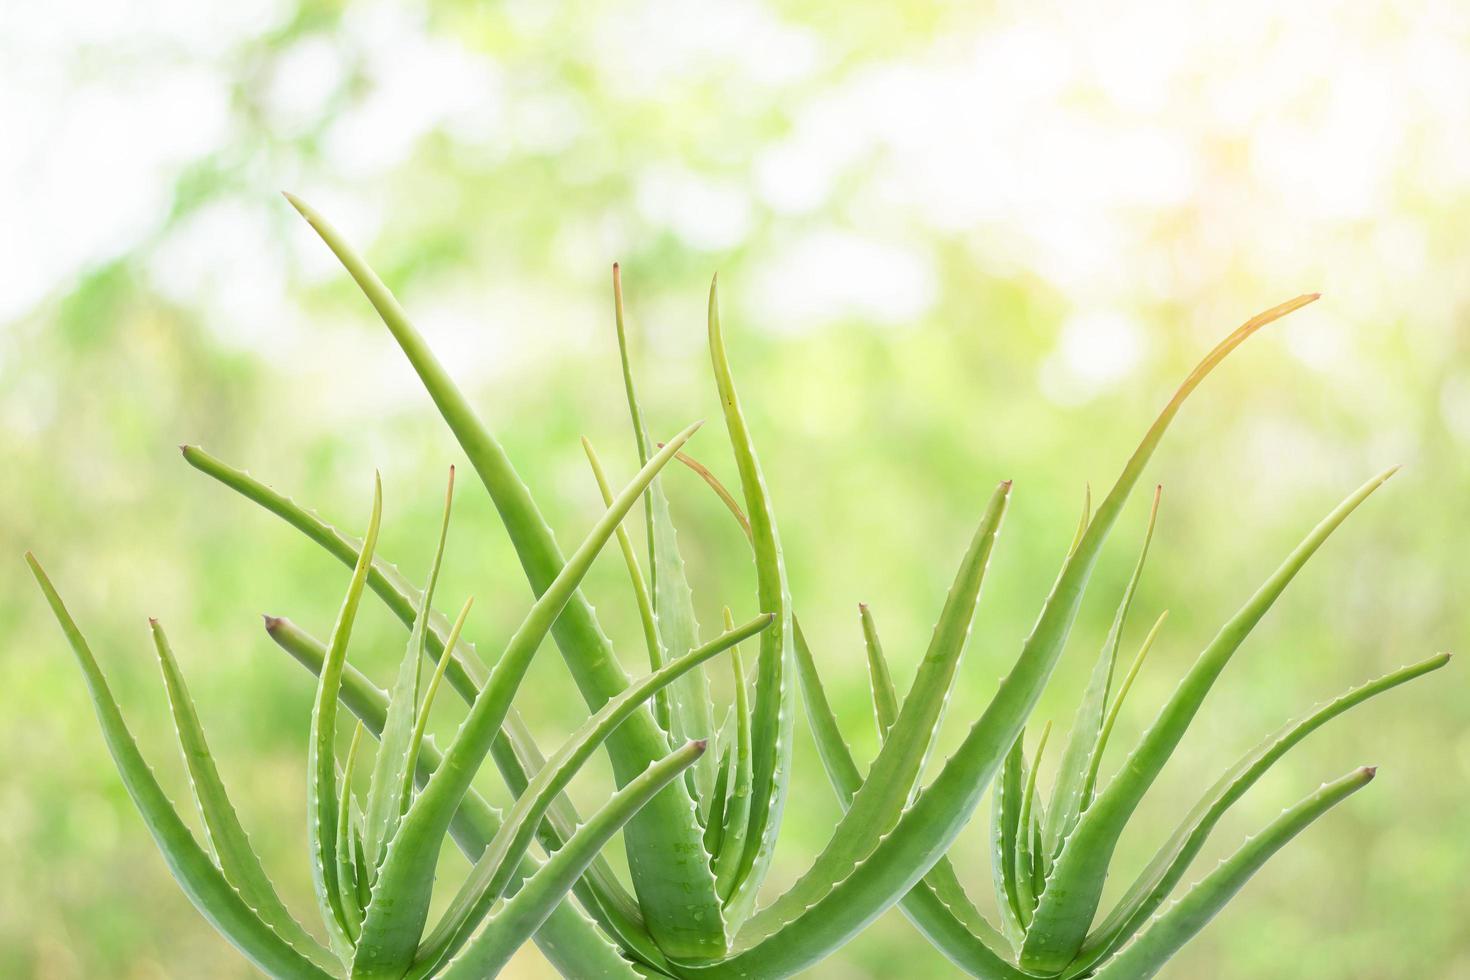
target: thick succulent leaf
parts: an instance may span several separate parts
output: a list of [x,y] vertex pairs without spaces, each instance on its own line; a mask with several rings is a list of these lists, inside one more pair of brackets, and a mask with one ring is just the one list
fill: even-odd
[[161,625],[155,620],[149,621],[177,736],[192,791],[208,843],[219,868],[241,897],[268,925],[325,971],[338,969],[336,957],[305,930],[284,905],[253,848],[224,787],[183,676]]
[[[533,592],[540,595],[559,574],[565,562],[549,527],[502,447],[486,428],[390,291],[342,236],[309,206],[288,194],[288,199],[339,259],[375,309],[406,356],[495,503]],[[703,850],[699,826],[685,821],[689,798],[681,784],[648,805],[624,831],[633,882],[650,925],[663,948],[687,956],[718,955],[725,947],[724,930]],[[594,710],[629,682],[585,597],[578,593],[571,596],[551,632],[589,708]],[[667,753],[667,738],[650,714],[637,714],[607,742],[616,780],[621,784]]]
[[[593,922],[566,900],[551,915],[535,937],[543,953],[563,976],[633,980],[639,976]],[[503,823],[499,812],[472,789],[460,804],[449,831],[460,851],[472,861],[480,857]],[[344,671],[340,695],[341,701],[373,736],[381,732],[387,716],[388,695],[349,664]],[[268,617],[266,623],[269,636],[284,650],[315,675],[320,672],[326,653],[324,645],[284,618]],[[417,759],[416,780],[421,788],[444,759],[431,736],[424,737]],[[543,865],[535,855],[525,854],[516,873],[524,880]]]
[[[337,840],[338,890],[341,903],[348,913],[346,927],[350,939],[355,942],[360,933],[361,922],[370,893],[364,879],[360,879],[357,857],[363,844],[357,835],[354,808],[353,783],[364,731],[360,720],[355,729],[341,777],[337,814]],[[361,870],[366,874],[368,867],[364,856]]]
[[412,804],[385,855],[353,961],[353,974],[367,980],[401,977],[412,961],[427,918],[440,842],[459,804],[496,737],[530,661],[601,550],[652,479],[699,427],[697,422],[681,432],[642,469],[590,532],[514,633],[446,753],[444,762]]
[[[732,649],[731,663],[734,679],[732,766],[730,796],[724,807],[719,849],[713,852],[712,868],[717,878],[717,893],[723,901],[729,898],[736,883],[736,876],[745,851],[753,789],[753,756],[750,705],[743,656],[738,646]],[[727,618],[731,618],[728,608],[724,611]]]
[[[690,588],[667,498],[660,480],[655,480],[645,498],[645,515],[648,532],[653,600],[659,641],[663,649],[660,663],[680,657],[699,645],[699,631]],[[685,675],[663,694],[670,710],[667,717],[670,734],[675,743],[708,738],[714,732],[708,678],[701,670]],[[616,330],[624,382],[640,463],[645,464],[650,455],[649,441],[637,395],[627,340],[620,269],[615,265],[613,274]],[[707,814],[713,786],[716,759],[714,753],[705,753],[689,771],[702,814]]]
[[1118,774],[1083,815],[1060,853],[1020,955],[1021,968],[1044,975],[1060,972],[1077,954],[1097,909],[1112,854],[1127,821],[1178,744],[1216,679],[1251,631],[1309,559],[1346,517],[1392,475],[1392,468],[1369,480],[1322,521],[1206,647]]
[[728,726],[722,726],[716,743],[720,748],[721,757],[704,829],[704,844],[706,852],[712,856],[712,872],[714,868],[713,862],[720,852],[725,826],[725,809],[730,797],[730,783],[732,748],[728,734]]
[[421,667],[427,648],[428,621],[446,544],[453,496],[454,470],[451,466],[442,522],[427,581],[394,685],[391,689],[389,711],[371,773],[365,813],[364,849],[369,868],[375,871],[407,805],[412,783],[409,755],[417,716]]
[[995,697],[934,781],[921,794],[869,857],[826,895],[786,920],[736,937],[732,954],[702,973],[725,976],[785,976],[821,958],[885,910],[912,887],[943,854],[958,835],[1035,704],[1057,662],[1100,549],[1143,470],[1185,399],[1230,352],[1261,327],[1317,299],[1312,293],[1284,303],[1250,319],[1214,348],[1183,382],[1143,438],[1119,478],[1090,521],[1081,541],[1068,558],[1012,671],[1002,681]]
[[1446,665],[1451,657],[1441,654],[1416,664],[1410,665],[1352,689],[1304,717],[1283,727],[1235,764],[1201,799],[1118,903],[1115,909],[1086,941],[1079,956],[1066,970],[1068,976],[1080,975],[1088,967],[1106,957],[1132,936],[1167,898],[1226,811],[1285,754],[1314,731],[1351,708],[1400,685]]
[[1092,506],[1092,499],[1090,483],[1086,483],[1084,489],[1084,505],[1077,528],[1074,534],[1074,538],[1068,552],[1075,552],[1080,543],[1090,521]]
[[409,800],[417,770],[417,761],[425,736],[432,707],[452,657],[452,652],[458,643],[474,601],[470,598],[465,601],[440,654],[423,696],[406,754],[404,799]]
[[867,658],[875,722],[880,740],[885,739],[889,730],[897,719],[898,711],[898,700],[896,691],[871,612],[867,604],[860,604],[859,608]]
[[648,770],[615,793],[561,849],[555,853],[487,923],[475,937],[438,975],[445,980],[477,980],[496,975],[519,947],[529,938],[610,838],[663,787],[674,780],[704,752],[707,743],[693,741],[650,766]]
[[1155,919],[1147,929],[1096,972],[1096,980],[1144,980],[1155,975],[1161,967],[1208,923],[1272,855],[1319,817],[1371,781],[1376,769],[1362,768],[1322,787],[1299,803],[1285,811],[1263,831],[1251,839]]
[[255,912],[195,838],[165,794],[137,746],[98,663],[64,603],[35,557],[27,552],[26,560],[82,671],[106,743],[125,786],[153,836],[171,872],[191,902],[215,928],[261,970],[286,980],[326,980],[338,971],[328,972],[313,962],[307,950],[295,948]]
[[[974,976],[996,980],[1009,980],[1020,976],[1001,954],[1009,944],[984,918],[969,899],[946,857],[939,859],[926,877],[903,897],[899,908],[947,956]],[[823,763],[840,805],[846,810],[863,781],[840,729],[798,620],[793,616],[795,646],[804,702]]]
[[776,927],[811,904],[849,874],[895,824],[919,780],[939,726],[974,613],[983,579],[1008,500],[1010,484],[1006,481],[996,488],[957,572],[924,657],[901,710],[869,772],[823,852],[795,885],[750,921],[753,930]]
[[1025,780],[1024,730],[1005,758],[1000,780],[992,794],[992,872],[997,903],[1006,932],[1014,944],[1019,942],[1024,933],[1021,914],[1020,887],[1016,872],[1021,812]]
[[750,430],[742,411],[728,361],[719,318],[717,284],[711,283],[708,308],[708,340],[716,385],[751,524],[756,569],[758,610],[778,616],[776,622],[761,635],[756,666],[755,697],[751,714],[752,786],[744,851],[736,871],[734,888],[726,904],[726,915],[732,929],[737,929],[750,913],[771,859],[787,795],[795,709],[790,594],[774,515]]
[[527,852],[537,825],[549,807],[607,736],[655,693],[742,640],[761,632],[775,618],[767,614],[732,630],[637,681],[595,713],[537,773],[506,814],[502,827],[471,871],[437,927],[420,948],[417,960],[441,961],[452,955],[465,941],[503,893],[521,856]]
[[1022,924],[1029,926],[1039,895],[1037,866],[1042,859],[1035,842],[1038,819],[1036,811],[1039,802],[1037,798],[1037,784],[1041,760],[1052,728],[1049,721],[1043,728],[1033,762],[1029,767],[1019,815],[1014,875],[1017,882]]
[[327,654],[319,679],[312,712],[308,748],[308,836],[312,862],[313,883],[320,910],[335,948],[342,954],[350,952],[352,942],[348,932],[349,915],[341,897],[337,859],[337,799],[335,747],[338,696],[350,638],[379,531],[382,508],[381,480],[375,475],[373,503],[363,550],[355,567],[327,647]]
[[[361,543],[242,470],[231,466],[196,447],[184,446],[183,457],[192,466],[284,520],[349,568],[355,567],[360,553]],[[579,896],[589,908],[597,910],[601,927],[618,933],[626,948],[638,950],[652,960],[659,956],[636,904],[599,857],[588,872],[586,887],[598,890],[595,897],[579,889]],[[505,727],[491,749],[495,761],[509,786],[524,786],[526,771],[535,771],[544,761],[514,707],[508,711]],[[367,584],[399,621],[411,630],[421,595],[391,564],[374,557]],[[473,702],[489,672],[470,643],[462,638],[447,647],[453,652],[444,672],[451,686],[468,703]],[[559,825],[555,847],[581,822],[567,800],[559,800],[546,823]],[[428,638],[430,652],[438,656],[444,651],[451,626],[438,614],[431,611]],[[278,640],[291,635],[290,629],[271,630]],[[546,838],[554,836],[548,827]]]
[[[617,538],[631,581],[639,614],[651,670],[658,670],[665,662],[651,598],[627,529],[621,524],[617,531]],[[583,436],[582,444],[605,506],[612,504],[613,490],[607,479],[598,457],[590,441]],[[659,692],[655,699],[655,716],[666,733],[670,728],[670,711],[666,692]],[[640,459],[641,466],[647,459]]]
[[1103,723],[1126,619],[1139,583],[1156,523],[1161,488],[1156,487],[1142,546],[1070,730],[1047,811],[1044,840],[1044,852],[1050,858],[1056,856],[1062,842],[1071,831],[1081,811],[1090,800],[1084,793],[1088,786],[1094,756],[1098,754]]
[[1095,792],[1100,766],[1123,703],[1168,617],[1168,611],[1164,610],[1158,617],[1143,641],[1108,708],[1106,718],[1098,736],[1097,745],[1092,757],[1087,778],[1083,790],[1084,809],[1095,797]]
[[[350,568],[355,567],[360,553],[361,543],[238,468],[232,467],[196,447],[184,446],[183,455],[191,465],[287,522]],[[656,951],[642,921],[641,911],[600,857],[588,872],[588,884],[599,892],[596,903],[607,915],[599,920],[605,929],[623,931],[628,947]],[[508,710],[505,726],[492,747],[492,756],[511,790],[525,786],[527,772],[536,771],[544,761],[524,723],[513,706]],[[406,628],[412,629],[422,592],[407,582],[393,565],[374,557],[367,584]],[[470,642],[462,639],[447,645],[454,655],[445,665],[445,678],[466,703],[472,703],[489,673]],[[545,826],[548,847],[558,846],[581,821],[565,797],[553,809]],[[450,625],[437,613],[431,611],[428,636],[429,651],[437,656],[443,652]]]

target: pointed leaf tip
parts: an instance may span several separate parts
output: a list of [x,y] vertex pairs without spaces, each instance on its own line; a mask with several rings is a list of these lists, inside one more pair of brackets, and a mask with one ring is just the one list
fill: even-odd
[[1360,768],[1360,772],[1369,782],[1376,777],[1377,766],[1368,766]]

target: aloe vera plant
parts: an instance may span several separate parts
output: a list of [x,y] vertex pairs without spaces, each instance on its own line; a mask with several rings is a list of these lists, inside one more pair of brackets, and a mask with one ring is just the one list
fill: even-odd
[[[387,288],[341,234],[305,203],[287,196],[360,287],[409,361],[496,506],[535,598],[525,621],[490,667],[431,602],[444,535],[422,589],[375,553],[378,501],[364,539],[352,537],[253,477],[194,446],[182,450],[189,464],[282,519],[353,570],[347,602],[326,644],[282,617],[266,619],[271,639],[318,678],[309,761],[313,876],[329,943],[321,945],[283,910],[229,810],[177,671],[160,638],[166,680],[212,852],[200,848],[146,773],[89,651],[38,565],[32,565],[82,664],[123,776],[191,899],[259,966],[276,976],[427,977],[492,976],[521,941],[533,937],[554,966],[569,977],[777,978],[816,964],[895,904],[959,968],[983,978],[1150,976],[1201,927],[1279,846],[1373,777],[1365,768],[1326,785],[1282,816],[1167,909],[1165,903],[1222,814],[1287,750],[1340,712],[1447,662],[1438,656],[1361,686],[1281,731],[1213,786],[1114,909],[1095,923],[1115,841],[1230,658],[1310,555],[1392,472],[1371,479],[1317,527],[1206,649],[1117,774],[1104,780],[1101,762],[1124,699],[1163,618],[1119,681],[1119,652],[1158,510],[1156,491],[1141,552],[1064,743],[1056,783],[1043,799],[1039,747],[1028,757],[1023,733],[1060,658],[1104,544],[1179,408],[1210,372],[1254,332],[1317,298],[1303,295],[1250,319],[1207,354],[1167,403],[1094,513],[1089,506],[1033,629],[994,696],[932,780],[923,782],[1013,486],[998,484],[964,553],[915,677],[900,697],[870,609],[859,610],[881,748],[863,774],[847,745],[794,610],[772,502],[726,354],[715,286],[709,291],[708,336],[714,379],[739,481],[738,496],[683,449],[694,427],[663,444],[651,440],[634,384],[619,274],[614,266],[614,317],[639,475],[616,495],[597,452],[584,442],[592,477],[608,511],[573,555],[564,558],[526,483]],[[750,542],[758,615],[703,642],[661,471],[676,458],[722,499]],[[798,687],[829,780],[844,810],[825,846],[787,891],[757,907],[788,796]],[[512,704],[517,684],[541,639],[553,639],[592,715],[585,728],[547,759]],[[626,569],[651,673],[631,680],[578,585],[598,551],[614,537]],[[362,593],[373,593],[409,630],[408,651],[388,693],[346,662],[347,635]],[[1002,920],[987,922],[945,856],[991,788],[994,884]],[[598,748],[607,751],[619,790],[586,820],[562,792],[575,770]],[[364,742],[358,734],[339,779],[333,752],[338,701],[379,744],[361,807],[351,788]],[[436,854],[447,833],[473,865],[438,924],[428,926]],[[471,713],[443,752],[423,732],[431,700],[445,682]],[[735,700],[718,725],[703,665],[730,649]],[[491,808],[470,784],[487,754],[518,801],[503,815]],[[597,852],[620,826],[628,856],[627,884]],[[641,499],[647,540],[637,545],[621,519]],[[543,862],[528,850],[534,840],[551,856]],[[755,640],[753,661],[737,645]]]

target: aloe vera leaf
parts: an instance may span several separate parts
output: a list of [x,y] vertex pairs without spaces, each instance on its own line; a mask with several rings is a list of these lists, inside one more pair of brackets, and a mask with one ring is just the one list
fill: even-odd
[[999,782],[992,793],[992,875],[994,880],[997,903],[1006,933],[1013,943],[1018,943],[1025,931],[1022,922],[1019,883],[1016,872],[1016,855],[1019,841],[1020,817],[1025,780],[1024,730],[1006,756]]
[[1030,767],[1022,797],[1015,857],[1015,875],[1017,882],[1022,924],[1029,926],[1039,895],[1035,868],[1041,859],[1034,841],[1037,821],[1035,809],[1038,804],[1037,795],[1037,783],[1041,760],[1051,731],[1051,723],[1047,722],[1043,727],[1033,761]]
[[706,743],[695,741],[681,747],[655,763],[615,793],[562,848],[550,856],[542,868],[532,875],[439,975],[444,980],[475,980],[496,975],[515,951],[528,939],[575,881],[579,878],[592,858],[622,826],[666,785],[675,780],[705,751]]
[[[564,976],[632,980],[642,975],[632,970],[620,951],[612,945],[596,924],[567,900],[553,912],[535,938],[547,960]],[[460,851],[473,863],[486,848],[502,824],[499,812],[473,789],[465,795],[450,827],[450,834]],[[341,703],[360,719],[363,726],[376,737],[387,718],[388,694],[349,664],[344,670],[341,694]],[[319,673],[325,657],[325,646],[284,617],[266,617],[267,631],[273,641],[311,673]],[[421,788],[443,759],[431,736],[425,736],[417,758],[416,781]],[[543,864],[535,855],[525,854],[516,873],[523,879]]]
[[514,633],[432,778],[412,804],[384,857],[353,962],[354,976],[369,980],[380,977],[399,978],[411,963],[428,914],[440,842],[458,806],[501,727],[511,701],[535,653],[603,547],[655,475],[700,426],[698,422],[686,428],[644,466],[597,523]]
[[720,836],[720,849],[714,853],[712,868],[717,880],[716,891],[722,900],[729,900],[736,882],[736,878],[745,850],[753,792],[753,754],[751,716],[743,656],[738,646],[732,650],[731,663],[734,679],[733,711],[734,727],[733,757],[730,796],[722,816],[723,827]]
[[[190,465],[287,522],[348,567],[356,567],[361,543],[240,469],[232,467],[197,447],[183,446],[183,456]],[[514,706],[509,709],[503,731],[492,746],[492,756],[511,789],[526,782],[525,771],[534,771],[544,761]],[[422,592],[407,582],[394,566],[375,556],[367,584],[406,628],[412,629]],[[473,702],[488,672],[471,643],[462,638],[450,646],[454,654],[446,665],[446,679],[467,704]],[[637,912],[637,907],[599,857],[588,874],[594,885],[603,893],[599,902],[610,910]],[[430,611],[428,648],[436,657],[443,652],[450,625],[438,613]],[[568,830],[581,822],[565,798],[553,809],[549,822],[564,824]],[[646,933],[639,912],[636,925],[631,917],[622,927]],[[651,939],[644,939],[644,947],[651,945]]]
[[[718,895],[719,862],[724,846],[728,820],[737,822],[743,827],[747,821],[747,814],[737,816],[730,812],[731,798],[738,777],[736,756],[740,748],[738,728],[740,724],[741,705],[747,700],[743,662],[738,645],[733,648],[730,662],[734,683],[734,695],[721,725],[717,730],[716,748],[720,757],[715,786],[705,818],[704,842],[706,851],[710,856],[712,872],[716,874]],[[727,632],[734,626],[733,613],[728,605],[722,608],[722,621]],[[742,844],[731,846],[734,852],[743,851]],[[745,744],[748,766],[748,735]]]
[[898,717],[898,699],[891,675],[869,607],[865,604],[858,604],[867,657],[875,722],[880,740],[884,739]]
[[[656,670],[663,666],[665,661],[652,602],[627,529],[621,524],[617,531],[617,539],[631,580],[649,659],[650,670]],[[590,441],[583,436],[582,444],[605,506],[611,503],[614,491],[608,482],[598,457]],[[654,701],[656,719],[667,733],[671,727],[668,699],[661,691]],[[647,460],[639,460],[641,465]]]
[[732,750],[723,728],[720,734],[717,738],[717,745],[723,745],[721,756],[709,810],[705,823],[703,839],[706,853],[715,856],[719,854],[725,828],[725,809],[729,799]]
[[1094,798],[1100,765],[1123,703],[1168,617],[1168,611],[1164,610],[1158,617],[1143,641],[1108,708],[1106,717],[1098,736],[1096,748],[1092,755],[1082,795],[1084,806],[1090,806]]
[[1140,553],[1124,590],[1108,633],[1075,716],[1064,750],[1047,813],[1044,836],[1044,853],[1050,859],[1055,857],[1063,841],[1075,825],[1081,811],[1090,800],[1083,792],[1088,788],[1093,758],[1099,754],[1101,733],[1116,666],[1118,653],[1128,614],[1140,580],[1156,524],[1161,488],[1156,487]]
[[[968,898],[946,858],[940,858],[926,877],[906,894],[899,905],[904,913],[944,954],[973,975],[991,980],[1021,980],[1021,976],[1000,952],[1011,943],[991,926]],[[840,804],[845,810],[863,782],[833,712],[798,620],[793,616],[795,647],[803,694],[810,725],[816,737],[819,752]]]
[[701,974],[737,977],[741,975],[784,976],[817,960],[884,911],[918,881],[956,838],[1035,704],[1058,659],[1100,549],[1143,470],[1185,399],[1230,352],[1267,324],[1315,300],[1318,294],[1306,294],[1252,317],[1206,355],[1175,392],[1124,467],[1122,474],[1093,516],[1076,550],[1070,554],[1012,671],[941,772],[905,812],[899,824],[849,876],[804,909],[788,909],[789,916],[737,936],[730,955]]
[[335,748],[337,700],[350,637],[378,535],[382,509],[381,479],[375,474],[372,510],[362,552],[356,565],[327,646],[327,654],[319,679],[313,706],[308,744],[308,834],[315,894],[334,949],[341,954],[349,954],[352,945],[346,926],[348,919],[337,876],[337,800]]
[[774,617],[765,614],[680,657],[633,684],[593,715],[547,762],[507,812],[500,830],[476,863],[438,925],[420,947],[416,961],[442,962],[461,947],[503,894],[518,861],[530,845],[536,827],[549,806],[612,731],[659,690],[738,643],[766,628]]
[[1241,644],[1303,566],[1346,517],[1394,473],[1396,466],[1375,476],[1346,499],[1315,528],[1209,644],[1168,701],[1116,777],[1085,812],[1063,848],[1021,952],[1021,969],[1044,974],[1062,971],[1078,952],[1098,905],[1111,857],[1124,825],[1172,753],[1217,678]]
[[[615,262],[612,267],[612,281],[614,300],[614,322],[624,388],[640,466],[645,465],[651,454],[648,433],[643,420],[641,408],[636,392],[625,321],[625,311],[620,264]],[[645,512],[645,524],[650,578],[657,578],[657,565],[653,535],[653,504],[651,495],[644,498]],[[650,669],[658,669],[662,664],[653,665]]]
[[411,781],[409,755],[417,714],[422,660],[425,656],[428,619],[446,545],[453,497],[454,470],[451,466],[440,531],[427,580],[390,697],[389,711],[371,772],[365,812],[364,851],[370,870],[376,869],[407,805]]
[[[1007,926],[1014,938],[1008,939],[993,928],[971,901],[946,858],[939,859],[926,877],[905,896],[900,906],[908,918],[952,961],[980,977],[1004,978],[1022,976],[1001,958],[997,951],[1020,940],[1020,926],[1012,906],[1002,906],[1008,914]],[[797,616],[793,612],[793,633],[798,671],[808,716],[824,766],[844,808],[863,781],[828,701]],[[676,458],[696,473],[719,496],[750,540],[750,525],[739,504],[708,469],[682,451]],[[1016,794],[1021,793],[1018,780]]]
[[[656,626],[665,661],[679,657],[699,645],[699,630],[683,557],[678,546],[677,534],[661,480],[655,480],[644,500],[650,550],[650,569]],[[708,681],[704,671],[693,671],[662,694],[669,707],[668,730],[674,743],[708,738],[714,730]],[[615,265],[613,275],[616,332],[626,394],[641,466],[650,454],[649,441],[637,395],[627,340],[620,269]],[[716,755],[706,752],[688,772],[702,814],[707,813],[715,772]]]
[[83,635],[37,559],[29,552],[24,556],[81,669],[105,741],[124,784],[167,863],[169,870],[193,905],[228,941],[261,970],[286,980],[322,980],[340,974],[340,967],[330,972],[315,964],[304,949],[299,950],[265,922],[252,908],[212,860],[174,808],[138,748],[101,669]]
[[[360,720],[355,729],[341,777],[337,814],[337,838],[339,845],[337,849],[338,885],[340,899],[348,914],[346,925],[349,938],[354,942],[360,934],[361,922],[369,894],[359,878],[356,856],[360,843],[354,836],[356,832],[353,819],[353,796],[352,787],[364,731]],[[363,871],[368,870],[364,861]]]
[[1367,700],[1446,665],[1451,655],[1441,654],[1364,683],[1280,729],[1232,766],[1196,805],[1094,933],[1086,941],[1077,959],[1067,968],[1068,975],[1080,975],[1085,969],[1107,957],[1132,936],[1167,898],[1226,811],[1288,751],[1324,724]]
[[438,659],[423,696],[405,758],[403,800],[410,800],[416,772],[418,756],[425,737],[431,710],[444,676],[473,604],[473,597],[467,598],[451,629],[450,634]]
[[225,789],[181,671],[161,625],[151,618],[149,623],[178,740],[192,792],[210,850],[220,870],[250,908],[294,947],[309,957],[319,967],[330,972],[340,968],[335,956],[314,938],[285,907],[252,846]]
[[[361,543],[241,469],[230,466],[196,446],[182,446],[183,457],[191,466],[280,518],[350,568],[355,567],[360,554]],[[619,931],[625,946],[653,958],[659,956],[637,906],[599,856],[587,874],[587,887],[599,891],[595,899],[581,890],[578,897],[605,916],[598,923],[610,931]],[[508,784],[525,784],[525,771],[537,769],[542,760],[519,714],[511,706],[503,730],[492,748],[492,755]],[[394,566],[375,556],[367,584],[399,621],[411,630],[422,593],[406,581]],[[445,675],[454,689],[468,704],[474,700],[488,672],[469,641],[462,639],[447,645],[452,652]],[[430,653],[442,654],[450,626],[438,613],[430,612],[428,638]],[[568,801],[559,800],[547,823],[562,823],[568,830],[580,823]],[[278,640],[295,636],[288,630],[277,636]]]
[[1084,505],[1077,529],[1074,534],[1074,538],[1069,548],[1069,553],[1075,552],[1082,539],[1091,517],[1092,499],[1090,483],[1086,483],[1084,487]]
[[[306,203],[288,195],[288,199],[330,248],[362,290],[410,362],[495,503],[534,594],[542,593],[560,572],[565,563],[547,523],[499,443],[480,420],[391,293],[346,240]],[[713,890],[697,824],[686,823],[688,795],[681,785],[653,801],[623,832],[633,881],[649,925],[661,947],[677,955],[714,956],[725,950],[724,924]],[[571,597],[551,632],[589,708],[594,710],[629,683],[587,600],[579,592]],[[667,738],[650,714],[631,718],[607,743],[616,781],[622,784],[667,752]]]
[[1008,501],[1010,481],[998,484],[956,573],[928,647],[903,706],[869,772],[823,852],[795,885],[751,920],[752,929],[775,922],[809,905],[865,858],[882,836],[892,829],[917,784],[940,723],[977,602],[983,578]]
[[760,612],[777,614],[777,622],[761,635],[755,670],[755,696],[751,714],[752,786],[744,850],[734,875],[734,888],[725,904],[725,915],[731,929],[736,931],[750,914],[770,862],[786,799],[789,780],[795,706],[791,676],[794,660],[791,639],[791,600],[778,532],[765,481],[731,373],[719,318],[717,281],[711,281],[708,308],[708,340],[714,377],[751,524],[757,583],[757,605]]
[[1162,965],[1202,929],[1272,855],[1315,820],[1373,780],[1376,768],[1364,767],[1324,786],[1284,812],[1261,832],[1253,837],[1153,921],[1149,927],[1094,974],[1096,980],[1144,980],[1155,975]]

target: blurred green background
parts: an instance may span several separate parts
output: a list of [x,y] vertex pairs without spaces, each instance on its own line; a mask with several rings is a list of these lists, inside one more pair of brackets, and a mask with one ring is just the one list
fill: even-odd
[[[859,756],[874,751],[855,603],[872,604],[901,685],[910,677],[961,551],[996,480],[1017,482],[943,739],[951,747],[1016,653],[1071,537],[1085,482],[1103,490],[1184,371],[1220,336],[1255,311],[1307,290],[1326,296],[1250,343],[1192,400],[1146,478],[1165,485],[1159,530],[1125,647],[1166,607],[1172,615],[1120,725],[1135,737],[1200,648],[1317,518],[1375,471],[1398,462],[1406,468],[1337,534],[1240,652],[1122,845],[1114,894],[1221,769],[1284,720],[1345,686],[1462,642],[1470,626],[1465,532],[1470,519],[1470,9],[1457,1],[1104,5],[593,2],[186,3],[179,0],[59,0],[37,9],[0,5],[0,788],[0,977],[244,977],[250,973],[178,893],[114,774],[75,668],[19,557],[34,548],[88,630],[145,749],[176,799],[186,799],[144,619],[167,624],[244,818],[292,904],[306,911],[303,759],[311,685],[259,628],[263,611],[326,632],[348,573],[292,531],[185,466],[174,445],[196,442],[357,530],[376,466],[386,483],[385,553],[418,578],[429,560],[446,467],[461,457],[384,330],[277,189],[301,192],[366,249],[509,450],[567,546],[600,509],[577,439],[592,437],[617,480],[634,468],[612,333],[609,264],[624,263],[642,390],[656,436],[717,412],[703,341],[704,290],[718,269],[732,359],[770,481],[797,603]],[[1237,807],[1198,862],[1202,869],[1316,784],[1361,763],[1382,765],[1377,783],[1284,851],[1165,973],[1172,978],[1470,978],[1467,679],[1457,664],[1340,720],[1295,752]],[[477,596],[470,634],[492,650],[524,613],[528,592],[485,496],[463,479],[442,594],[446,607]],[[754,585],[738,530],[687,472],[667,477],[706,630],[724,601],[750,612]],[[1126,513],[1039,717],[1067,724],[1147,514],[1143,493]],[[810,974],[828,978],[954,975],[895,911]],[[824,843],[837,809],[804,729],[773,888],[793,878]],[[523,711],[551,746],[583,717],[558,654],[548,648],[523,693]],[[619,559],[606,554],[587,586],[630,669],[642,651]],[[353,657],[382,678],[401,648],[401,631],[371,608]],[[985,806],[953,853],[982,903],[989,903]],[[718,423],[697,436],[694,453],[734,482]],[[607,770],[593,766],[575,785],[585,802],[608,792]],[[533,947],[516,960],[515,977],[547,974]]]

